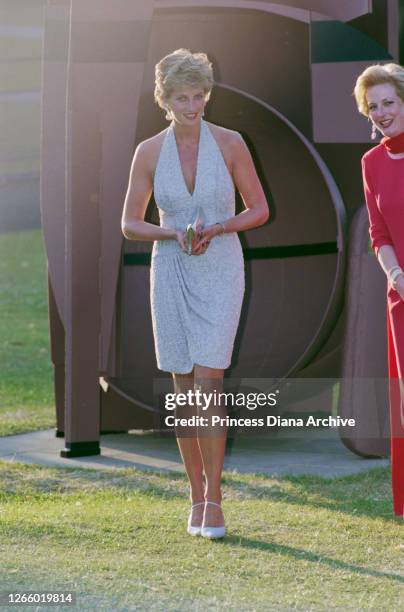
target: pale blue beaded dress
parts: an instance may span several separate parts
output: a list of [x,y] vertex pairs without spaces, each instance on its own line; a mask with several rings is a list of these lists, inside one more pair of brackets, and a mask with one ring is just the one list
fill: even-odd
[[[151,310],[157,365],[160,370],[183,374],[191,372],[195,364],[216,368],[228,368],[231,362],[234,341],[239,321],[245,286],[243,253],[237,233],[227,233],[212,239],[207,251],[200,256],[188,255],[182,251],[176,240],[154,241],[152,253],[150,283]],[[159,210],[160,226],[185,231],[186,227],[198,214],[202,217],[204,226],[229,219],[235,215],[235,188],[219,147],[207,123],[202,120],[201,124],[194,194],[189,193],[183,175],[172,123],[167,130],[160,153],[154,177],[154,198]]]

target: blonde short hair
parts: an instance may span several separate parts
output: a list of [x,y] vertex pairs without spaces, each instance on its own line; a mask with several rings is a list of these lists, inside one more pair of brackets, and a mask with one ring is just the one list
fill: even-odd
[[398,64],[390,63],[385,65],[377,64],[368,67],[358,77],[354,90],[354,94],[359,112],[366,116],[370,115],[366,95],[368,88],[376,85],[388,83],[394,86],[398,96],[404,101],[404,68]]
[[205,53],[192,53],[190,50],[181,48],[162,58],[155,66],[155,85],[154,96],[155,100],[161,108],[165,108],[165,103],[175,89],[183,87],[193,87],[202,86],[208,100],[213,84],[213,74],[212,65]]

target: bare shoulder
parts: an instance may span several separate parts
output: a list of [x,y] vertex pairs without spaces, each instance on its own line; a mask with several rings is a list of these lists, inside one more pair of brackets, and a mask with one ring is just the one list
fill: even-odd
[[210,129],[213,135],[216,139],[221,149],[224,150],[233,151],[245,147],[244,141],[241,135],[236,131],[229,129],[210,123],[208,123]]
[[134,163],[149,171],[153,176],[157,164],[161,149],[167,130],[167,128],[161,132],[148,139],[140,142],[136,148],[134,158]]

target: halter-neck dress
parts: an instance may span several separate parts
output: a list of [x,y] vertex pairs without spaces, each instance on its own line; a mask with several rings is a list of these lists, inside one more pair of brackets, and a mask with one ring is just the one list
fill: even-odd
[[[212,239],[206,252],[200,256],[189,255],[182,251],[176,240],[155,241],[152,250],[150,285],[151,310],[157,365],[160,370],[183,374],[191,372],[195,364],[222,369],[229,367],[240,315],[245,286],[243,253],[237,233],[227,233]],[[154,196],[159,212],[161,227],[185,231],[186,227],[198,215],[202,218],[204,226],[227,220],[235,215],[235,188],[219,147],[207,123],[201,120],[197,166],[194,192],[190,194],[184,179],[172,123],[167,130],[159,156],[154,178]]]

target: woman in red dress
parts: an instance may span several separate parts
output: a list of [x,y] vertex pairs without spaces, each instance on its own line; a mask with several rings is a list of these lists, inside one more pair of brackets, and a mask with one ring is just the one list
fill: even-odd
[[396,64],[392,64],[370,66],[358,77],[354,92],[359,111],[372,121],[372,138],[376,137],[376,130],[383,135],[381,142],[362,157],[362,167],[364,188],[369,218],[371,243],[380,264],[386,275],[388,282],[387,303],[388,357],[390,393],[391,455],[393,501],[395,515],[403,516],[404,508],[404,347],[404,149],[404,68]]

